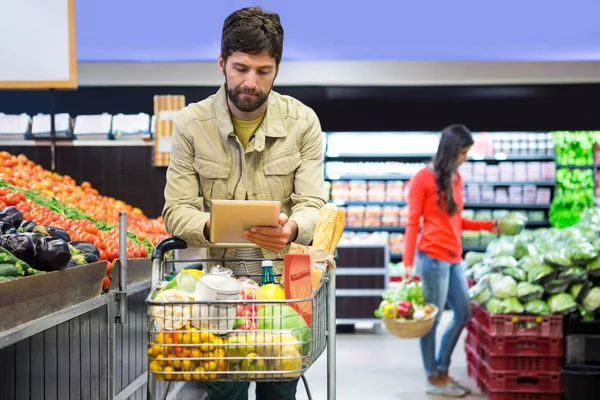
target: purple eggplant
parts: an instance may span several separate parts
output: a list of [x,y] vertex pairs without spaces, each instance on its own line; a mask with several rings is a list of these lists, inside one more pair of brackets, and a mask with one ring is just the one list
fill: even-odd
[[33,230],[37,225],[34,221],[28,220],[24,220],[21,224],[20,228],[21,228],[23,232],[33,232]]
[[13,206],[9,206],[0,210],[0,221],[9,223],[16,229],[20,227],[23,220],[24,219],[23,214],[20,210]]
[[36,245],[35,254],[35,268],[47,272],[66,269],[71,259],[71,253],[68,244],[63,239],[48,237],[41,237]]
[[17,231],[11,223],[2,221],[1,223],[0,221],[0,234],[4,235],[7,234],[17,234]]
[[14,256],[30,265],[33,265],[36,255],[36,248],[31,238],[23,234],[9,234],[0,236],[0,246],[12,253]]

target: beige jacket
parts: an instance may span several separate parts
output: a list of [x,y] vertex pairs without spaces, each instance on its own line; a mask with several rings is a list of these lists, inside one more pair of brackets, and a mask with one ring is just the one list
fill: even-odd
[[[323,166],[323,136],[319,121],[314,111],[294,98],[271,91],[265,117],[245,151],[234,133],[224,85],[217,93],[200,102],[188,106],[179,112],[172,137],[172,144],[165,191],[164,222],[168,233],[187,242],[189,246],[197,246],[207,242],[202,231],[209,217],[210,199],[226,199],[245,200],[247,196],[251,200],[275,200],[281,202],[281,210],[298,224],[297,244],[307,244],[311,242],[319,214],[326,201]],[[206,256],[213,258],[232,258],[234,249],[211,249]],[[287,248],[279,254],[263,250],[264,258],[281,257]],[[276,273],[281,273],[281,264],[274,267]]]

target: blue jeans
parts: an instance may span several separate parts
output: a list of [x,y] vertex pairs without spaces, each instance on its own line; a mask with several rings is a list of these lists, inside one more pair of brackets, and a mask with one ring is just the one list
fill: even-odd
[[[441,374],[448,374],[452,355],[462,331],[471,319],[471,306],[468,294],[468,285],[462,262],[453,264],[447,262],[434,259],[419,251],[416,255],[416,272],[421,278],[424,298],[426,302],[436,305],[439,310],[434,326],[428,334],[420,339],[421,350],[423,363],[427,377],[435,377]],[[436,359],[436,330],[447,302],[453,313],[453,318],[442,337],[439,351]]]

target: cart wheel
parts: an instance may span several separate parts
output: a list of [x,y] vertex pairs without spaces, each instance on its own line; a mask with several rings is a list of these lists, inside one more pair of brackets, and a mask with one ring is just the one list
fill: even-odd
[[307,394],[308,400],[312,400],[312,397],[307,380],[304,374],[303,375],[302,373],[301,378],[304,384]]

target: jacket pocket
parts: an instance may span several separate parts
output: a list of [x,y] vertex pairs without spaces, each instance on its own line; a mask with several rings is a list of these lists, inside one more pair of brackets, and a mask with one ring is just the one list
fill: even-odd
[[198,174],[202,193],[205,202],[207,203],[212,199],[225,199],[227,192],[227,185],[232,163],[220,163],[202,158],[196,158],[194,162],[194,168]]
[[301,164],[301,158],[299,152],[295,152],[284,156],[276,157],[266,160],[264,167],[265,181],[267,187],[271,194],[272,199],[285,204],[290,201],[294,188],[294,178],[295,172]]

